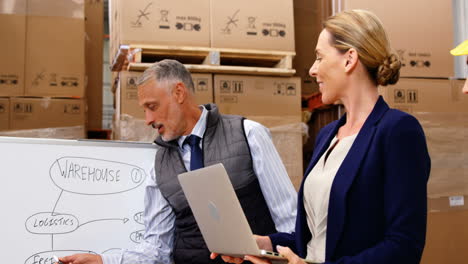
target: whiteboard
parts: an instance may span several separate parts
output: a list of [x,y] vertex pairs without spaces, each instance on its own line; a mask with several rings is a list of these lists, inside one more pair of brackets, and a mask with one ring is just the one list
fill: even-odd
[[2,263],[53,264],[52,255],[63,256],[78,253],[119,253],[120,249],[133,248],[141,242],[144,230],[142,215],[144,204],[144,191],[149,172],[154,165],[156,146],[144,143],[102,142],[67,140],[33,139],[0,137],[0,207],[1,211],[0,232],[0,257]]

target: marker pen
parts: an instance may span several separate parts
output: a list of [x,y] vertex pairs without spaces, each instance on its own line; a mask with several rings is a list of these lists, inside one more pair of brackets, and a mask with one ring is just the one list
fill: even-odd
[[53,257],[54,261],[58,264],[65,264],[59,260],[57,256],[54,255]]

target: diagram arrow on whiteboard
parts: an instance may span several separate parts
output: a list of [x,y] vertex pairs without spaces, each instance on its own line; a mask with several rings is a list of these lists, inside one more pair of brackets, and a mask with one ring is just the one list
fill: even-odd
[[124,219],[118,218],[108,218],[106,219],[98,219],[90,221],[84,223],[79,225],[78,228],[84,225],[95,222],[104,221],[122,221],[124,224],[128,222],[130,220],[127,218],[122,218]]
[[59,197],[58,197],[53,209],[51,214],[54,215],[55,211],[55,210],[60,199],[63,193],[63,191],[62,189],[59,195]]

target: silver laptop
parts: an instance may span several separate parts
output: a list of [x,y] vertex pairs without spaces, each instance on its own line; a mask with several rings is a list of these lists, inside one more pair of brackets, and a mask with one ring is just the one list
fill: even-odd
[[221,163],[181,174],[178,177],[182,188],[209,250],[220,254],[242,258],[246,255],[265,257],[278,261],[285,261],[286,259],[278,253],[261,250],[258,247],[254,237],[226,171],[223,165]]

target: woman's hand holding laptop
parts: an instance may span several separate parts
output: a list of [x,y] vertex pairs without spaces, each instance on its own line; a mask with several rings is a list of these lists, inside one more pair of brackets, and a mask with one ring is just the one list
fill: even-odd
[[[251,262],[255,264],[271,264],[271,261],[267,259],[253,256],[246,255],[244,259],[235,257],[227,256],[222,255],[221,257],[225,262],[229,263],[240,264],[246,260]],[[288,264],[299,264],[306,263],[302,259],[297,256],[290,248],[278,246],[277,251],[282,255],[288,259]],[[273,251],[271,240],[268,236],[261,236],[253,235],[256,241],[259,248],[268,251]],[[215,253],[211,253],[210,258],[215,259],[219,254]]]

